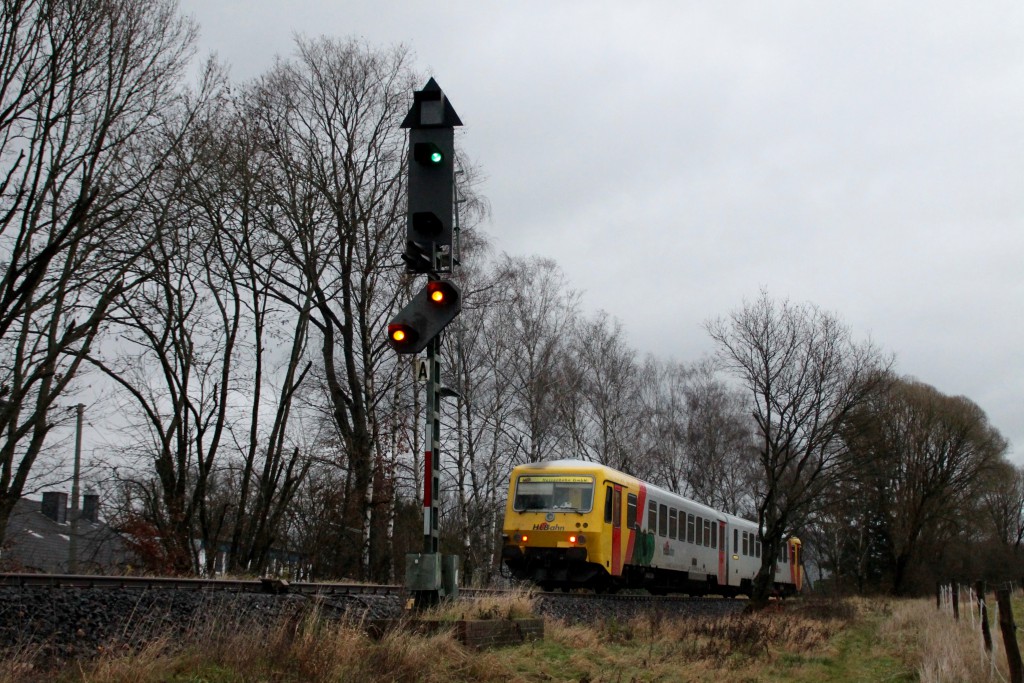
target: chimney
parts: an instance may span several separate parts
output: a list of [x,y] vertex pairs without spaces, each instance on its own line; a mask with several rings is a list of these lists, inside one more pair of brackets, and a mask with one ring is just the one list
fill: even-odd
[[98,522],[99,494],[87,493],[83,497],[83,504],[81,518],[82,518],[94,523]]
[[52,491],[43,493],[41,508],[42,514],[53,521],[60,523],[67,523],[67,499],[68,497],[66,493]]

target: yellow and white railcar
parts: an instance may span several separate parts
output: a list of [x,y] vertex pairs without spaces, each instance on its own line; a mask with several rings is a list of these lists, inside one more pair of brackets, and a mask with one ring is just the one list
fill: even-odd
[[[503,528],[502,559],[516,578],[530,580],[546,589],[579,587],[612,591],[624,588],[644,588],[654,593],[680,592],[696,595],[713,594],[726,595],[747,594],[761,563],[761,547],[756,523],[718,511],[602,465],[582,461],[560,460],[517,466],[512,472]],[[773,590],[782,596],[801,590],[800,540],[789,537],[777,559]]]

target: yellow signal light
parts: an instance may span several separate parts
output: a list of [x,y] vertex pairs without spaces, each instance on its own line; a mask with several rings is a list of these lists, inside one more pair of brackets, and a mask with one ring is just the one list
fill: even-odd
[[388,325],[388,339],[393,348],[401,352],[414,346],[418,338],[417,330],[413,327],[402,323],[392,323]]
[[428,281],[427,286],[428,298],[431,303],[437,306],[449,306],[458,302],[458,291],[450,282],[444,281]]

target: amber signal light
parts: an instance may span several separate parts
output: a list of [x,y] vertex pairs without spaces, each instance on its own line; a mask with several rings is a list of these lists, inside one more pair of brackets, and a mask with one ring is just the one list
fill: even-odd
[[388,325],[388,332],[389,338],[393,346],[398,349],[415,345],[418,338],[416,331],[410,326],[402,323],[393,323]]
[[440,306],[456,301],[458,296],[457,292],[449,282],[440,280],[428,281],[427,286],[428,298],[434,304]]

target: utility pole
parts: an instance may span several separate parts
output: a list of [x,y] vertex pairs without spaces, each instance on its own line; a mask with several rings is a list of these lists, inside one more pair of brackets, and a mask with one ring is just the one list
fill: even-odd
[[72,574],[76,574],[78,570],[77,543],[78,539],[78,526],[79,520],[81,449],[84,411],[85,405],[79,402],[76,406],[76,435],[73,470],[71,512],[68,571]]

